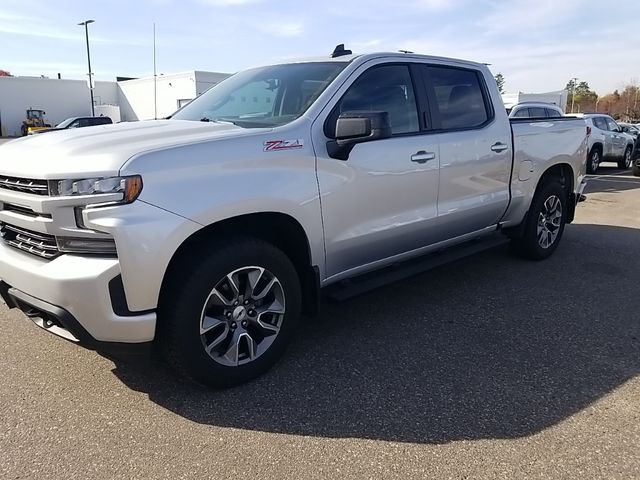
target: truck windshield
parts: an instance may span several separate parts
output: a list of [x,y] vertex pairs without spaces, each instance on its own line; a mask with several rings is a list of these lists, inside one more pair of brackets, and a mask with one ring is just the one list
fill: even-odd
[[327,62],[323,63],[303,63],[278,65],[252,69],[235,74],[209,90],[175,113],[171,118],[183,120],[223,122],[229,122],[244,128],[274,127],[286,124],[301,116],[344,68],[348,64],[341,62]]

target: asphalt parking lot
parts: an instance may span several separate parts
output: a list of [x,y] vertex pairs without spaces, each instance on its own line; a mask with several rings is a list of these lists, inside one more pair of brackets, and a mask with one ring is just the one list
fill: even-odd
[[567,227],[562,244],[553,258],[538,264],[515,259],[506,247],[500,247],[338,304],[325,302],[320,316],[305,323],[283,361],[267,375],[247,385],[224,391],[211,391],[184,382],[160,364],[115,362],[39,330],[19,312],[0,308],[0,478],[271,478],[275,479],[394,478],[640,478],[640,178],[607,166],[589,182],[587,202],[580,205],[575,223]]

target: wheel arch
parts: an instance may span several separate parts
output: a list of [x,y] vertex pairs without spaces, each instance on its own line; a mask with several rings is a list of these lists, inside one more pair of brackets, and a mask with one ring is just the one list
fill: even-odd
[[317,266],[313,265],[310,243],[307,235],[301,224],[294,218],[287,214],[279,212],[261,212],[240,215],[215,222],[200,229],[185,239],[174,253],[166,269],[163,279],[160,292],[160,300],[170,298],[171,280],[184,273],[184,265],[194,264],[205,249],[208,243],[223,236],[238,235],[258,238],[271,244],[283,251],[291,260],[295,267],[300,279],[303,297],[303,312],[312,316],[318,312],[320,277]]
[[567,223],[571,223],[574,218],[576,202],[575,195],[573,194],[574,184],[573,186],[575,176],[573,168],[569,163],[563,162],[559,162],[547,167],[541,174],[531,195],[531,199],[526,211],[520,223],[515,226],[505,228],[503,233],[512,238],[520,237],[523,233],[530,213],[531,203],[540,189],[552,181],[559,180],[567,194],[568,204],[569,208],[567,218]]
[[574,185],[575,173],[572,166],[568,163],[557,163],[547,168],[542,174],[539,179],[533,196],[544,186],[550,182],[558,180],[564,189],[569,208],[566,223],[572,223],[574,218],[577,201],[574,194]]

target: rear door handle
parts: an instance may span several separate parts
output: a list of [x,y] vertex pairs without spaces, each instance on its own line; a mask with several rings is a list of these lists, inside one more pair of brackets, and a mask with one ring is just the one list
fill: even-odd
[[419,151],[411,156],[411,162],[422,163],[420,164],[428,162],[427,161],[435,159],[435,155],[436,156],[434,152]]
[[500,153],[508,149],[508,147],[506,144],[499,142],[497,142],[491,146],[491,150],[497,153]]

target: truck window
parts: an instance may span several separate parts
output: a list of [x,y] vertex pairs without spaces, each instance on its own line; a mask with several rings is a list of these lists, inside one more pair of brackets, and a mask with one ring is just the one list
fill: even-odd
[[530,117],[529,110],[528,108],[524,107],[519,109],[518,109],[514,115],[514,117],[519,118],[526,118]]
[[550,118],[558,118],[563,116],[557,111],[555,109],[547,108],[546,111],[546,116]]
[[335,120],[340,113],[351,111],[381,111],[388,112],[393,134],[413,133],[419,131],[418,112],[411,77],[408,66],[404,65],[385,65],[371,68],[362,74],[351,86],[342,98],[330,118],[333,120],[333,128],[335,128]]
[[480,80],[476,71],[464,69],[447,67],[429,66],[428,70],[430,81],[436,97],[436,107],[439,113],[441,128],[445,130],[474,128],[482,125],[490,118]]
[[244,128],[259,128],[280,126],[288,123],[301,116],[344,68],[347,64],[341,62],[279,64],[277,65],[253,69],[238,73],[223,81],[189,103],[171,117],[179,120],[230,122]]

